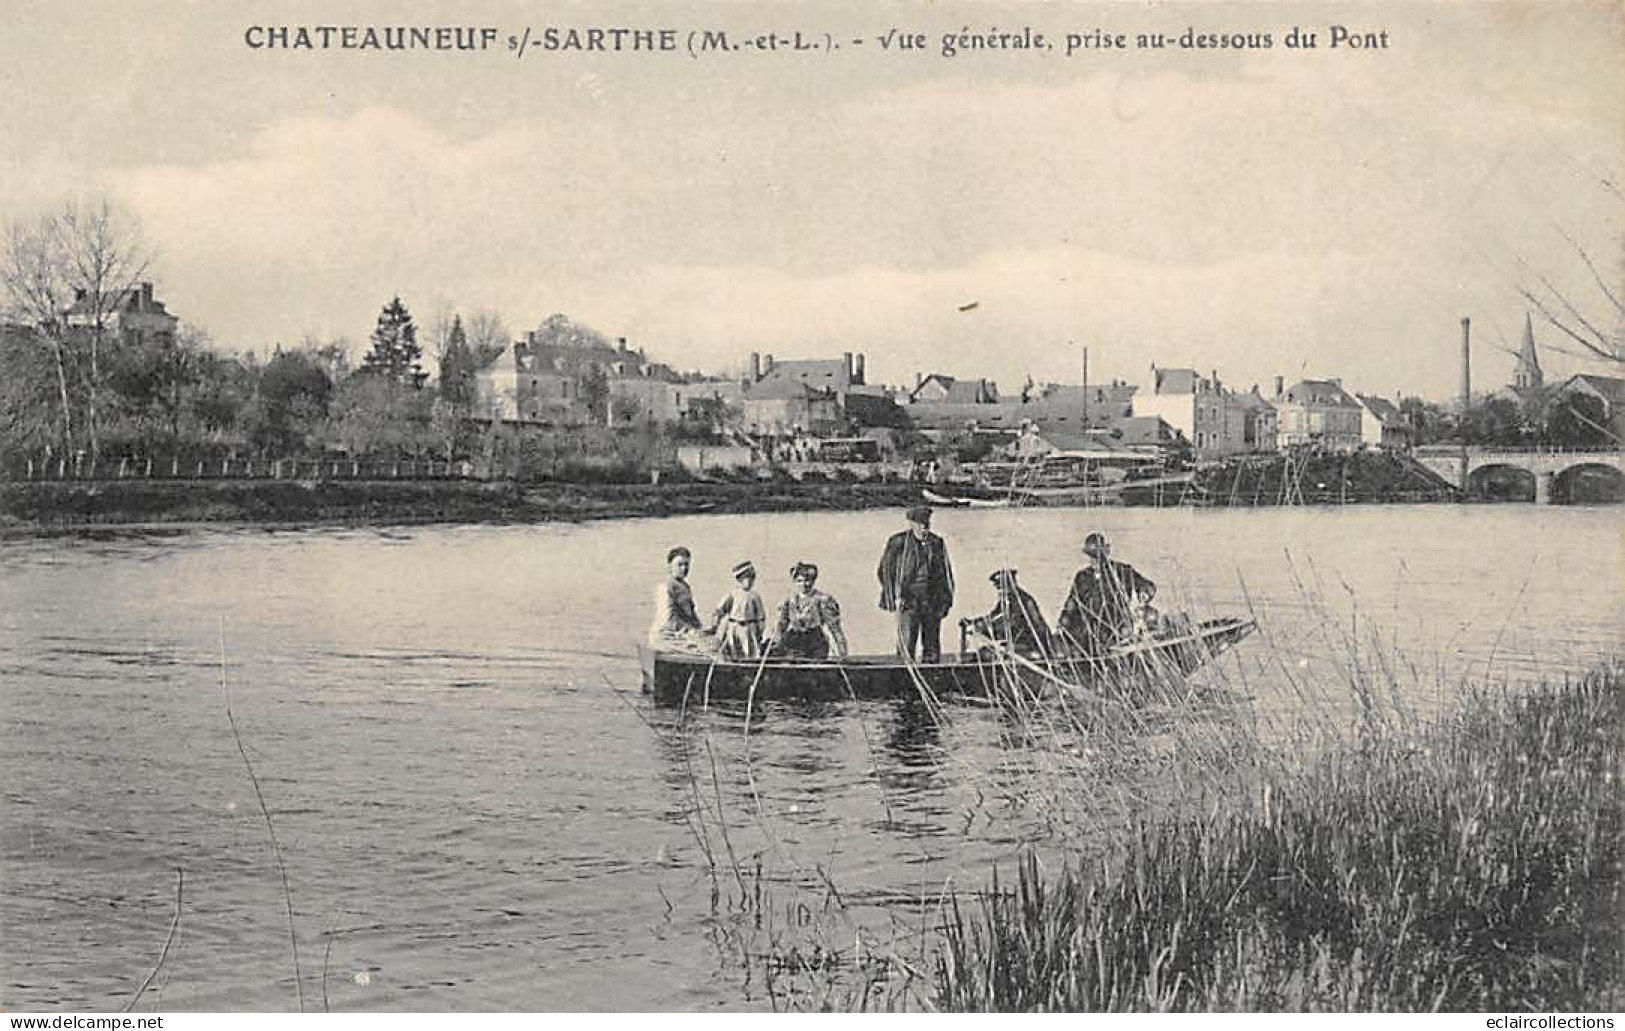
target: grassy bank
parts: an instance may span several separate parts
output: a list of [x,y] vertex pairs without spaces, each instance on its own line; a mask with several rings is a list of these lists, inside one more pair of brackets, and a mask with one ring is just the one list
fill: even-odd
[[977,902],[953,909],[937,960],[935,1002],[953,1010],[1517,1010],[1616,1009],[1625,1004],[1620,776],[1625,762],[1625,667],[1615,663],[1583,679],[1522,694],[1483,692],[1469,699],[1460,716],[1409,741],[1371,743],[1330,754],[1288,782],[1209,817],[1148,824],[1099,865],[1045,870],[1029,859],[1019,870],[1013,890],[998,882]]
[[530,486],[466,481],[283,481],[189,481],[61,482],[0,484],[0,527],[24,530],[163,523],[349,524],[466,523],[519,523],[694,514],[824,510],[853,510],[904,506],[919,501],[918,487],[905,484],[547,484]]

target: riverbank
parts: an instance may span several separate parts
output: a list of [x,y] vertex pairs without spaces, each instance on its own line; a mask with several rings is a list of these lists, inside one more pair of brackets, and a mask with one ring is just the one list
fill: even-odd
[[1539,687],[1525,694],[1483,691],[1467,699],[1459,715],[1412,739],[1373,741],[1326,757],[1300,776],[1210,818],[1148,824],[1101,866],[1043,870],[1031,859],[1021,866],[1013,891],[995,886],[978,903],[952,912],[936,970],[936,1003],[950,1010],[1616,1011],[1625,1001],[1625,962],[1621,811],[1616,783],[1625,757],[1625,667],[1615,662],[1576,682]]
[[129,525],[244,523],[275,525],[353,525],[447,523],[505,524],[706,514],[734,514],[823,510],[859,510],[900,507],[920,502],[917,484],[802,483],[540,484],[523,486],[507,482],[445,481],[175,481],[0,483],[0,530],[52,530]]

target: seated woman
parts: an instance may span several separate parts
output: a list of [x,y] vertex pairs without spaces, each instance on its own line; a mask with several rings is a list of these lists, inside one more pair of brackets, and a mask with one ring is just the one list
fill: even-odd
[[691,553],[686,547],[675,547],[668,552],[668,576],[655,590],[655,612],[649,635],[649,646],[657,651],[707,655],[714,655],[717,651],[716,639],[705,632],[697,615],[692,592],[687,580],[691,564]]
[[791,594],[779,605],[777,625],[773,635],[772,654],[795,658],[824,659],[833,651],[838,658],[848,656],[848,645],[841,625],[839,606],[833,597],[815,588],[818,568],[810,563],[798,562],[790,569],[794,588]]

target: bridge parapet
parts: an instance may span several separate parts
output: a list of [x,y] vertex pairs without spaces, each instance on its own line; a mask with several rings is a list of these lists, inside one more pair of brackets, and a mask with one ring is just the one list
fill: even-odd
[[1549,500],[1551,480],[1576,467],[1590,465],[1606,466],[1625,474],[1625,452],[1617,448],[1597,449],[1469,447],[1435,445],[1416,449],[1413,459],[1460,489],[1465,489],[1476,471],[1494,466],[1503,466],[1526,471],[1535,477],[1537,502]]

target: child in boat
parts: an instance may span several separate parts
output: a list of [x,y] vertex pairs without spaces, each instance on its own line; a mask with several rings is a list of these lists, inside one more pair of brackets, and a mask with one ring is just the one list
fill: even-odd
[[761,597],[753,590],[757,572],[749,560],[736,564],[732,570],[737,586],[719,602],[715,610],[712,626],[718,638],[722,656],[735,659],[752,659],[761,657],[766,626],[765,607]]
[[656,587],[654,620],[649,633],[649,646],[657,651],[707,655],[715,655],[717,648],[715,638],[705,632],[700,623],[687,577],[691,566],[691,552],[685,547],[678,546],[668,551],[668,577]]
[[817,565],[798,561],[790,570],[794,587],[790,595],[780,604],[772,645],[773,653],[795,658],[824,659],[833,651],[836,656],[845,658],[848,654],[848,645],[841,625],[839,605],[832,596],[815,588],[818,572]]

